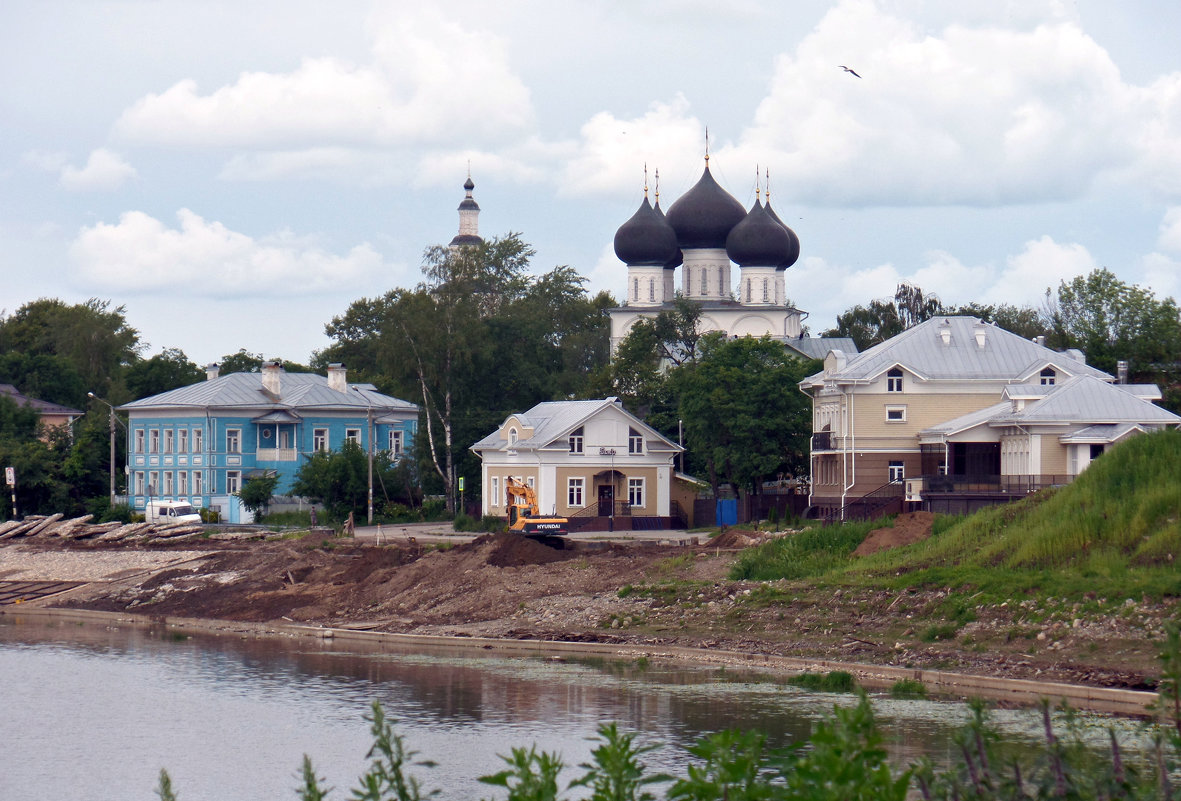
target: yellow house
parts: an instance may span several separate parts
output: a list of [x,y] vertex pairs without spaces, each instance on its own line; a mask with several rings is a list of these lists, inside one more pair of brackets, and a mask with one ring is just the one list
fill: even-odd
[[84,413],[62,405],[40,400],[23,395],[13,384],[0,384],[0,396],[8,397],[19,406],[30,408],[37,412],[40,421],[41,439],[47,439],[51,429],[60,429],[69,432],[72,428],[73,422]]
[[625,410],[617,397],[595,400],[546,402],[521,413],[509,415],[495,431],[470,447],[482,459],[482,512],[486,515],[506,515],[506,477],[519,477],[536,492],[541,511],[584,520],[587,526],[621,529],[638,528],[666,528],[685,516],[671,498],[674,458],[683,449]]

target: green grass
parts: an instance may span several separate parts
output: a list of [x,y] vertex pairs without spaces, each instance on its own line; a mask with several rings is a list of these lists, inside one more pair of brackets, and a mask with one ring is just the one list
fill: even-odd
[[[1121,598],[1181,596],[1181,431],[1172,430],[1133,437],[1094,461],[1075,482],[1057,490],[1039,492],[1015,503],[990,508],[966,517],[936,516],[931,537],[919,543],[855,559],[849,554],[872,528],[883,526],[883,521],[820,527],[757,546],[742,554],[730,577],[749,580],[810,579],[896,590],[913,587],[971,592],[974,605],[1018,597]],[[961,625],[973,619],[966,601],[952,597],[940,612]]]
[[833,671],[825,674],[806,672],[791,677],[787,680],[788,684],[808,690],[819,692],[850,693],[855,691],[856,685],[853,677],[850,673],[843,671]]
[[920,681],[912,679],[903,679],[895,682],[891,687],[890,692],[891,697],[898,699],[906,699],[923,698],[927,697],[928,692],[924,684]]
[[731,572],[730,577],[735,580],[769,580],[817,577],[852,563],[852,553],[872,529],[888,525],[887,521],[879,520],[824,526],[814,526],[797,533],[778,538],[743,551]]

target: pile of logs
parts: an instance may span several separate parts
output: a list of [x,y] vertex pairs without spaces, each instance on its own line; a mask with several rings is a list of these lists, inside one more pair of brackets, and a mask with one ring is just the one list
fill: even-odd
[[[31,515],[20,521],[14,520],[0,523],[0,541],[18,537],[29,538],[44,538],[59,537],[63,539],[108,543],[116,542],[153,544],[185,542],[202,536],[205,530],[202,524],[133,523],[112,522],[97,524],[90,523],[93,514],[64,520],[62,513],[49,516]],[[252,538],[260,538],[261,534],[250,532]]]

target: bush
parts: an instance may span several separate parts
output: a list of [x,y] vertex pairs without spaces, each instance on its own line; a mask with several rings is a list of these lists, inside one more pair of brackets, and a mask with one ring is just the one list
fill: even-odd
[[454,517],[452,523],[453,530],[459,532],[467,532],[479,530],[478,522],[473,518],[461,510]]
[[850,693],[855,691],[856,687],[853,677],[850,673],[843,671],[833,671],[826,674],[807,672],[788,678],[788,684],[809,690],[820,692],[827,692]]
[[890,691],[891,697],[899,699],[918,698],[927,698],[927,689],[924,684],[920,681],[912,679],[903,679],[896,682],[891,686]]
[[879,520],[814,527],[761,544],[742,553],[730,573],[730,579],[765,581],[815,577],[851,563],[851,554],[871,530],[886,525],[886,521]]
[[438,498],[433,498],[424,501],[420,511],[421,519],[425,522],[432,522],[445,520],[447,518],[446,505],[445,500]]

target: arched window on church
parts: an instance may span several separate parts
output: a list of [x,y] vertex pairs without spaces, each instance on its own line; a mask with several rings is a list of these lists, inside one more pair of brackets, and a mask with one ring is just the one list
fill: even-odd
[[701,294],[705,296],[708,292],[708,269],[703,267],[702,272],[702,285]]
[[762,285],[763,302],[767,302],[769,299],[769,286],[767,278],[763,278]]
[[752,299],[752,292],[751,281],[749,278],[746,282],[746,301],[749,303]]
[[654,302],[655,298],[654,283],[654,279],[650,278],[649,281],[649,301]]
[[633,280],[633,300],[638,301],[639,297],[639,286],[638,277]]
[[685,274],[686,288],[685,296],[690,296],[692,293],[692,274],[690,269],[686,268]]
[[719,295],[723,297],[727,295],[725,284],[725,275],[723,270],[719,267],[718,276],[719,282],[718,287]]

